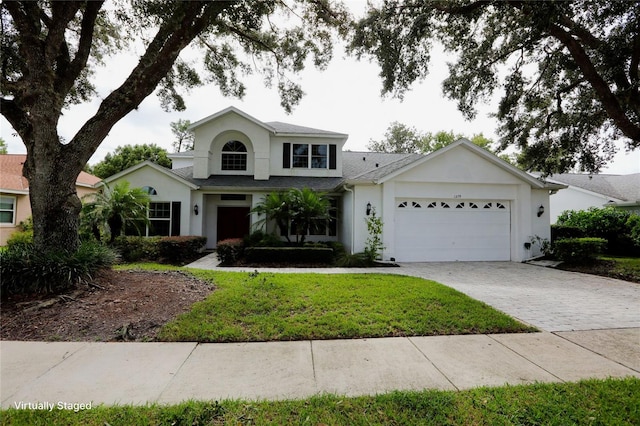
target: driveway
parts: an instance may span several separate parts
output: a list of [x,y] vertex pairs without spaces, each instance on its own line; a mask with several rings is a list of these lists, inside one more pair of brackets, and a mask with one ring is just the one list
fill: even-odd
[[640,285],[619,280],[519,263],[509,262],[435,262],[433,263],[405,263],[393,271],[436,281],[456,289],[476,299],[484,302],[522,321],[546,331],[566,331],[640,327]]

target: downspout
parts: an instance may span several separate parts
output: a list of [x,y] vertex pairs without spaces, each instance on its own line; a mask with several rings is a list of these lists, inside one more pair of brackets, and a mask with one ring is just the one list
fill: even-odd
[[351,236],[351,243],[350,254],[354,254],[355,236],[355,194],[353,190],[348,188],[346,184],[342,186],[344,190],[351,193],[352,195],[352,215]]

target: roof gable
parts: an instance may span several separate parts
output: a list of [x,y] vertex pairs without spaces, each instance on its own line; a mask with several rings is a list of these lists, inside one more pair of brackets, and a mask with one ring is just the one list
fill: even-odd
[[267,124],[253,117],[237,108],[233,106],[231,106],[224,109],[202,119],[190,125],[188,129],[192,131],[199,127],[200,127],[225,115],[234,114],[239,116],[259,126],[272,133],[275,133],[275,129]]
[[161,166],[148,160],[147,160],[106,178],[97,185],[96,186],[103,182],[108,183],[122,178],[130,174],[135,172],[140,169],[147,167],[154,169],[154,170],[163,174],[170,178],[175,180],[194,190],[200,188],[196,184],[175,173],[171,170]]
[[504,172],[513,177],[530,185],[535,188],[551,188],[558,189],[564,187],[563,185],[546,184],[521,170],[515,167],[488,151],[475,145],[467,139],[460,139],[460,140],[429,154],[398,169],[377,180],[376,183],[381,183],[385,182],[424,164],[432,162],[437,162],[442,159],[457,151],[462,151],[471,154],[482,159],[487,163],[495,167],[497,172]]

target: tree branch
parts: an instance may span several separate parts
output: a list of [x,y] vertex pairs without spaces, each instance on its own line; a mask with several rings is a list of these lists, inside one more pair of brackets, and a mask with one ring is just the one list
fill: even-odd
[[[86,6],[81,24],[80,37],[77,50],[74,58],[65,69],[58,69],[56,73],[56,79],[55,83],[56,89],[59,93],[67,94],[86,65],[90,54],[93,39],[95,23],[99,12],[103,5],[104,1],[90,1]],[[66,49],[66,43],[63,43]]]
[[634,141],[634,146],[640,146],[640,127],[632,122],[630,120],[607,84],[598,72],[588,56],[580,44],[565,30],[555,24],[549,24],[549,34],[557,39],[568,49],[570,54],[581,71],[595,92],[610,118],[615,122],[617,127],[628,137]]
[[69,150],[82,162],[86,162],[104,139],[114,124],[140,104],[156,88],[158,84],[171,69],[176,59],[182,50],[213,21],[216,16],[229,6],[229,2],[184,2],[179,4],[180,9],[174,12],[175,19],[169,19],[165,20],[137,65],[123,84],[104,99],[95,115],[88,120],[64,149]]

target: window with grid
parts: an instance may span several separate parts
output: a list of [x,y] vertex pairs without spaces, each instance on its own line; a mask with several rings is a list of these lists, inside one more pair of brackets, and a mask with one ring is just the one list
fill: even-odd
[[171,224],[171,202],[159,202],[153,203],[153,202],[149,204],[149,225],[148,236],[170,236]]
[[308,168],[309,162],[309,144],[293,144],[292,163],[293,168]]
[[326,169],[328,168],[328,150],[329,152],[328,145],[324,144],[293,144],[292,161],[292,166],[295,168],[303,168]]
[[16,198],[9,196],[0,196],[0,224],[14,224],[15,214]]
[[222,170],[247,170],[247,150],[244,144],[239,141],[234,140],[226,143],[222,150],[222,161],[221,166]]

